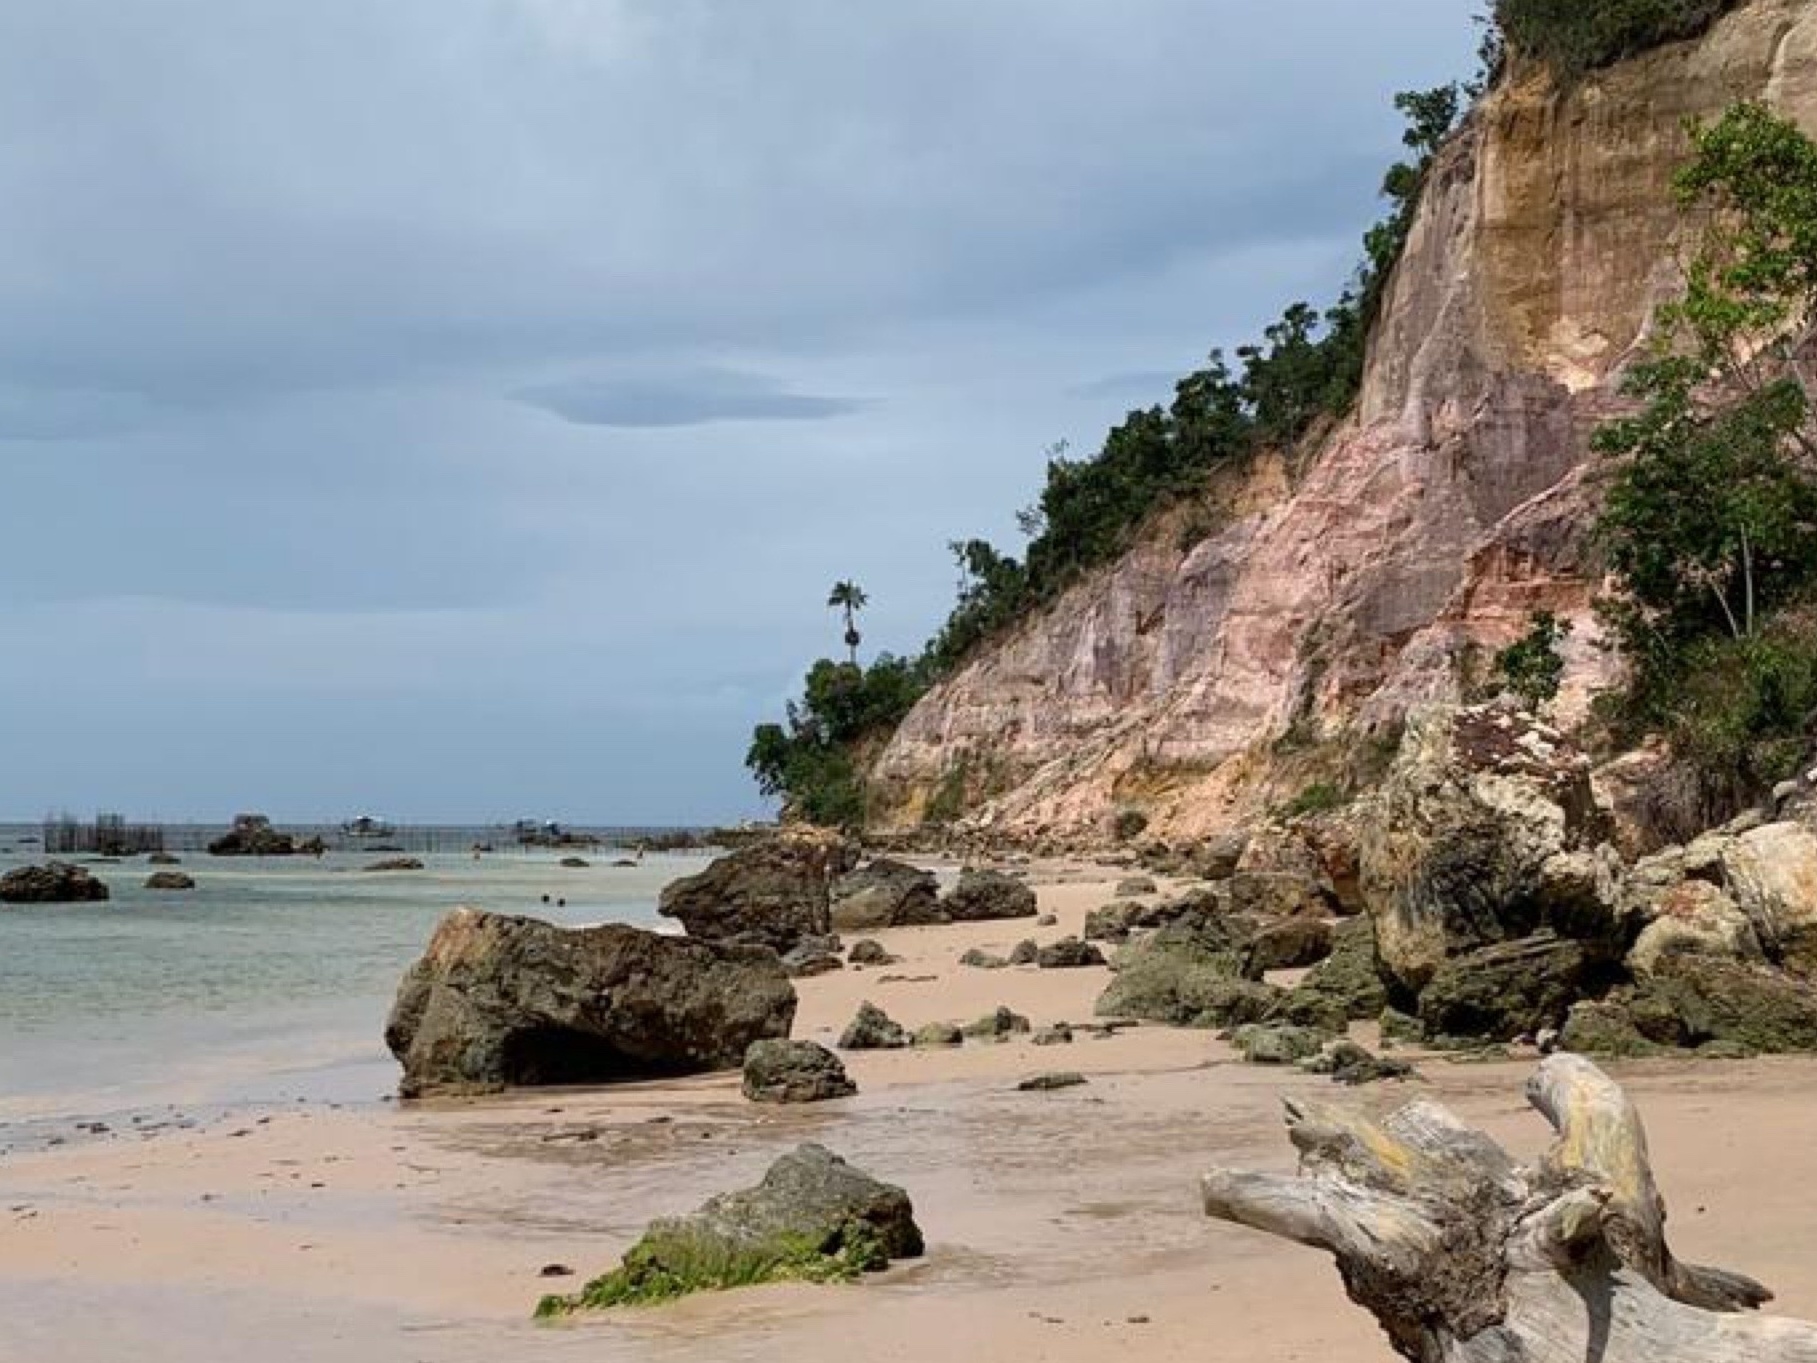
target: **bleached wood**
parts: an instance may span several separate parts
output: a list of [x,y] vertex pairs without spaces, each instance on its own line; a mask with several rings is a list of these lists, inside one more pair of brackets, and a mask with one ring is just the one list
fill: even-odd
[[1500,1147],[1438,1105],[1420,1099],[1383,1118],[1312,1102],[1288,1103],[1289,1136],[1302,1157],[1297,1177],[1214,1170],[1202,1183],[1207,1214],[1332,1252],[1351,1298],[1374,1313],[1399,1353],[1417,1363],[1817,1363],[1817,1325],[1749,1313],[1771,1294],[1742,1274],[1681,1264],[1666,1246],[1665,1205],[1653,1177],[1641,1117],[1618,1085],[1581,1056],[1557,1055],[1544,1062],[1528,1087],[1530,1101],[1552,1123],[1558,1138],[1536,1169],[1520,1168]]

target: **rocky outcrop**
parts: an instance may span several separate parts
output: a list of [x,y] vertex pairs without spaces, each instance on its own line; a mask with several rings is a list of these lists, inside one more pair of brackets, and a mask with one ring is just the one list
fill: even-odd
[[938,904],[938,884],[934,874],[899,861],[881,857],[841,877],[832,887],[830,912],[832,930],[839,932],[860,932],[892,927],[941,923],[949,920]]
[[1021,880],[999,871],[968,869],[961,873],[957,884],[941,902],[941,908],[952,922],[965,922],[1031,918],[1037,915],[1037,897],[1035,891]]
[[21,904],[49,904],[106,901],[109,897],[108,886],[83,867],[53,860],[43,865],[19,867],[0,877],[0,903]]
[[1605,821],[1593,795],[1588,759],[1555,730],[1518,711],[1494,706],[1425,711],[1410,724],[1395,763],[1366,809],[1360,855],[1360,891],[1375,928],[1378,958],[1385,977],[1408,998],[1417,995],[1449,957],[1556,926],[1551,907],[1564,903],[1574,918],[1594,918],[1576,899],[1578,885],[1569,879],[1570,896],[1563,895],[1558,859],[1591,851],[1605,833]]
[[1240,823],[1304,787],[1315,762],[1361,761],[1419,705],[1458,700],[1492,653],[1524,633],[1531,610],[1547,608],[1572,623],[1561,711],[1570,718],[1610,667],[1590,605],[1600,575],[1588,548],[1590,431],[1616,407],[1619,375],[1647,338],[1654,308],[1676,288],[1685,228],[1670,182],[1687,149],[1685,122],[1757,98],[1817,131],[1817,13],[1803,0],[1751,0],[1694,43],[1668,46],[1560,87],[1542,71],[1517,64],[1439,157],[1373,336],[1358,408],[1312,449],[1214,478],[1202,501],[1161,515],[1124,555],[1009,631],[919,702],[871,767],[872,805],[891,828],[917,825],[937,792],[964,791],[968,825],[1006,836],[1111,839],[1119,810],[1146,815],[1147,835],[1172,842]]
[[407,1097],[434,1092],[494,1090],[508,1085],[593,1084],[738,1068],[753,1041],[787,1036],[796,1006],[795,994],[774,952],[758,947],[703,942],[617,925],[568,930],[530,918],[501,916],[463,907],[443,918],[421,958],[403,977],[384,1038],[404,1069],[400,1092]]
[[830,891],[833,880],[851,868],[857,851],[839,834],[804,828],[777,833],[716,859],[701,873],[675,881],[661,891],[659,913],[679,920],[692,939],[765,945],[781,953],[791,952],[806,938],[830,935]]
[[756,1102],[792,1104],[824,1101],[852,1096],[858,1088],[848,1077],[843,1064],[835,1054],[814,1042],[773,1038],[753,1042],[746,1052],[743,1068],[742,1090],[746,1098]]
[[326,850],[322,838],[316,837],[300,840],[291,834],[276,830],[266,815],[253,813],[235,815],[231,829],[207,845],[208,854],[219,857],[238,856],[266,856],[321,855]]
[[847,1281],[884,1268],[893,1260],[921,1256],[925,1244],[909,1196],[900,1188],[877,1180],[821,1146],[805,1143],[776,1161],[756,1187],[713,1197],[692,1215],[655,1221],[625,1256],[620,1267],[592,1281],[575,1296],[546,1298],[537,1308],[540,1316],[666,1300],[694,1291],[742,1287],[770,1281]]

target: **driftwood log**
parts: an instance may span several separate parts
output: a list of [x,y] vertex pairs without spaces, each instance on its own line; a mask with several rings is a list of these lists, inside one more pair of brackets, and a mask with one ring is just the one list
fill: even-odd
[[1744,1275],[1680,1263],[1666,1244],[1664,1203],[1653,1179],[1641,1117],[1622,1089],[1591,1062],[1560,1053],[1545,1060],[1526,1088],[1529,1101],[1554,1127],[1557,1139],[1536,1168],[1521,1167],[1492,1140],[1428,1100],[1416,1100],[1379,1121],[1348,1109],[1289,1101],[1289,1136],[1302,1157],[1298,1177],[1215,1170],[1202,1180],[1207,1214],[1332,1252],[1351,1298],[1376,1316],[1398,1353],[1416,1363],[1817,1363],[1817,1324],[1749,1314],[1772,1294]]

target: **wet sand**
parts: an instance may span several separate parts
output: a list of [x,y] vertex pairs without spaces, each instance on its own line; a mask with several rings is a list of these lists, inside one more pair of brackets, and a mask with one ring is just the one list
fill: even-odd
[[[1334,1092],[1318,1078],[1240,1065],[1206,1033],[1146,1028],[1044,1049],[1027,1042],[847,1056],[860,1096],[838,1103],[782,1110],[746,1104],[732,1075],[602,1090],[548,1090],[464,1103],[325,1105],[183,1113],[195,1126],[70,1133],[67,1145],[0,1152],[0,1360],[158,1363],[215,1359],[324,1360],[742,1360],[1212,1360],[1389,1362],[1393,1356],[1322,1255],[1207,1221],[1197,1210],[1195,1176],[1211,1164],[1290,1169],[1279,1113],[1284,1094]],[[713,1192],[753,1181],[776,1154],[801,1139],[819,1140],[910,1191],[931,1244],[928,1257],[852,1287],[750,1289],[550,1327],[529,1322],[536,1297],[608,1267],[653,1215],[690,1209]],[[1817,1318],[1817,1258],[1807,1229],[1817,1214],[1817,1060],[1645,1063],[1619,1071],[1646,1113],[1679,1254],[1755,1273],[1782,1294],[1776,1309]],[[804,980],[796,1035],[828,1040],[867,996],[905,1024],[970,1019],[1002,1002],[1040,1023],[1087,1019],[1106,972],[960,969],[962,951],[1062,935],[1109,895],[1097,875],[1040,889],[1061,925],[983,924],[877,933],[901,964]],[[1385,1104],[1428,1092],[1530,1157],[1547,1133],[1519,1096],[1530,1062],[1466,1065],[1428,1062],[1420,1084],[1364,1090],[1361,1101]],[[1015,1093],[1016,1080],[1052,1067],[1088,1073],[1088,1086],[1049,1094]],[[572,1266],[574,1278],[539,1277],[548,1264]]]

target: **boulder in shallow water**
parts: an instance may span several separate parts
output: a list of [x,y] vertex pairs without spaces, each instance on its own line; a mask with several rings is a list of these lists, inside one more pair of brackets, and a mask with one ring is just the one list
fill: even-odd
[[950,920],[957,922],[1005,920],[1037,916],[1037,893],[1027,884],[1002,872],[991,870],[966,870],[961,873],[957,884],[940,904]]
[[320,853],[321,847],[319,838],[300,845],[293,835],[276,830],[267,816],[254,813],[244,813],[236,816],[229,831],[208,844],[207,851],[214,856],[291,856],[301,852]]
[[745,1097],[753,1101],[786,1104],[818,1102],[850,1096],[857,1092],[857,1085],[849,1079],[843,1064],[834,1053],[811,1041],[776,1038],[754,1041],[745,1054],[742,1087]]
[[660,893],[659,913],[680,920],[690,938],[763,945],[786,954],[807,938],[830,935],[830,887],[834,878],[849,867],[856,854],[851,843],[838,834],[816,829],[793,829],[771,835],[713,861],[705,871],[673,882]]
[[0,902],[16,904],[49,904],[105,901],[110,898],[108,886],[83,867],[64,862],[52,861],[42,865],[19,867],[0,877]]
[[192,876],[180,871],[161,871],[150,874],[145,883],[145,889],[156,891],[187,891],[196,888],[196,882]]
[[566,930],[542,921],[463,908],[442,919],[423,956],[404,976],[386,1028],[386,1044],[405,1067],[400,1092],[407,1097],[442,1091],[488,1091],[510,1085],[593,1084],[738,1068],[755,1040],[787,1036],[796,1008],[796,995],[775,953],[764,948],[704,942],[617,925]]
[[381,873],[418,871],[424,869],[424,864],[420,859],[406,856],[386,859],[374,862],[362,868],[365,872]]
[[879,1181],[821,1146],[806,1143],[776,1161],[756,1187],[714,1197],[691,1215],[654,1221],[616,1269],[592,1281],[573,1297],[546,1297],[538,1308],[538,1316],[558,1316],[575,1311],[668,1300],[694,1291],[726,1289],[777,1281],[845,1282],[887,1267],[892,1259],[919,1257],[924,1251],[923,1235],[914,1219],[912,1203],[903,1189]]

